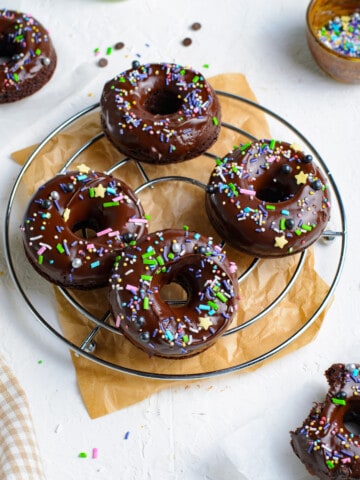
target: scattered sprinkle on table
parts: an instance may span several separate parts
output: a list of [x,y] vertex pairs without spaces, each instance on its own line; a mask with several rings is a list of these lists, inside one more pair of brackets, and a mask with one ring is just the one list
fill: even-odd
[[98,457],[98,448],[94,447],[92,450],[92,457],[93,459],[97,459]]
[[117,42],[114,46],[114,47],[116,50],[120,50],[120,49],[124,48],[125,44],[122,42]]
[[336,16],[332,19],[317,32],[317,35],[319,39],[325,46],[338,53],[345,56],[360,58],[360,13],[356,12],[351,15]]
[[36,363],[41,364],[43,363],[43,360],[37,360],[39,361]]
[[129,437],[130,433],[131,432],[127,431],[124,436],[124,438],[126,441]]
[[87,453],[85,452],[80,452],[78,456],[80,458],[87,458]]
[[104,67],[108,65],[108,60],[105,58],[101,58],[100,60],[99,58],[98,65],[100,67]]

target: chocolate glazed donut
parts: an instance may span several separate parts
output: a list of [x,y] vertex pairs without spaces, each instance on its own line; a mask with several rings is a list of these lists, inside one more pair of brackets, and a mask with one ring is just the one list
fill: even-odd
[[[197,354],[211,346],[230,324],[236,311],[238,299],[238,287],[236,275],[236,265],[228,260],[221,248],[214,244],[212,239],[187,230],[168,229],[161,232],[155,232],[143,237],[133,245],[121,252],[116,262],[110,281],[109,301],[111,310],[115,323],[127,339],[151,356],[155,355],[168,358],[184,358]],[[174,284],[181,287],[185,293],[184,301],[177,304],[169,303],[162,299],[163,289]]]
[[147,232],[147,224],[142,207],[134,192],[123,182],[110,175],[92,171],[84,165],[80,165],[79,170],[57,175],[39,188],[30,201],[23,221],[23,243],[27,257],[36,271],[49,281],[63,287],[87,290],[107,285],[115,257],[125,246]]
[[[360,479],[360,438],[359,434],[360,416],[360,364],[333,364],[325,373],[329,385],[329,389],[324,402],[320,403],[315,403],[308,416],[304,421],[302,426],[291,432],[291,445],[295,453],[306,467],[310,474],[316,476],[322,480],[332,479],[343,480],[353,480]],[[353,433],[349,428],[354,429]]]
[[55,69],[57,61],[56,53],[49,35],[46,29],[35,19],[31,15],[4,9],[0,9],[0,56],[5,59],[0,65],[0,104],[16,101],[33,94],[49,81]]
[[221,160],[217,160],[217,165],[210,176],[206,196],[206,208],[210,221],[221,237],[238,250],[256,257],[279,257],[300,252],[316,241],[324,230],[330,215],[330,195],[327,181],[320,169],[315,164],[311,155],[305,155],[298,145],[272,140],[261,140],[244,144],[230,153]]
[[103,89],[101,100],[101,122],[105,134],[118,150],[129,157],[146,163],[167,164],[191,159],[203,153],[216,141],[220,129],[221,109],[215,92],[201,73],[175,64],[162,63],[145,65],[125,71],[106,83]]

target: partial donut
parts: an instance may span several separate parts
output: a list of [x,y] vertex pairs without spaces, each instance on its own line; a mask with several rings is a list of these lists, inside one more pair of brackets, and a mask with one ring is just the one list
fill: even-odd
[[[329,385],[329,389],[323,402],[316,402],[301,427],[291,432],[291,445],[295,453],[307,469],[310,474],[316,476],[322,480],[330,479],[335,480],[353,480],[360,479],[360,438],[359,434],[360,406],[360,364],[346,364],[333,364],[325,373]],[[357,425],[357,431],[348,430],[350,424]]]
[[240,251],[256,257],[278,257],[301,252],[317,240],[325,229],[330,216],[330,195],[327,179],[313,160],[312,156],[304,153],[298,145],[274,140],[260,140],[242,145],[217,162],[208,182],[206,197],[206,209],[210,221],[220,236],[236,249]]
[[5,9],[0,9],[0,56],[2,60],[0,67],[0,104],[16,101],[33,94],[45,85],[53,75],[57,62],[57,56],[50,37],[46,29],[32,15]]
[[221,109],[216,93],[200,72],[171,63],[143,65],[123,72],[105,84],[101,98],[101,120],[103,131],[118,150],[130,158],[147,163],[166,164],[192,159],[207,150],[216,140],[219,134],[221,118]]
[[22,230],[25,252],[34,269],[50,282],[63,287],[87,290],[107,285],[115,257],[128,244],[133,242],[147,232],[147,221],[142,207],[134,192],[122,181],[103,173],[92,171],[84,165],[80,165],[79,170],[57,175],[39,188],[30,201],[25,214]]
[[[237,309],[238,295],[238,287],[236,275],[236,265],[228,260],[221,248],[215,244],[212,239],[187,230],[169,229],[144,236],[120,253],[111,276],[109,298],[111,311],[116,324],[127,339],[151,356],[155,355],[168,358],[185,358],[201,352],[211,346],[230,324]],[[163,299],[164,288],[176,284],[186,293],[182,302],[174,304]]]

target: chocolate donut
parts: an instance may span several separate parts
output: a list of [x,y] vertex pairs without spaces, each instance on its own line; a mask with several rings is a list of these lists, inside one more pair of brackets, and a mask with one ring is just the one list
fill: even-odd
[[323,402],[314,404],[308,416],[304,421],[302,426],[291,432],[291,445],[295,453],[307,469],[310,474],[317,476],[320,480],[334,479],[343,480],[347,479],[352,480],[360,479],[360,440],[359,431],[360,409],[360,364],[333,364],[325,373],[330,388]]
[[212,224],[221,237],[237,250],[256,257],[278,257],[300,252],[316,241],[324,230],[330,215],[330,195],[326,178],[313,161],[313,156],[304,153],[298,145],[272,140],[260,140],[242,145],[217,162],[208,182],[205,204],[208,216]]
[[33,94],[49,81],[55,69],[57,61],[56,53],[51,40],[45,28],[34,18],[30,15],[5,9],[0,9],[0,57],[4,58],[0,66],[0,104],[16,101]]
[[215,92],[201,73],[175,64],[163,63],[143,65],[123,72],[105,84],[101,98],[101,120],[103,131],[119,151],[129,157],[146,163],[167,164],[191,159],[203,153],[216,141],[220,129],[221,109]]
[[26,210],[23,225],[23,242],[26,255],[37,272],[51,282],[63,287],[87,290],[107,285],[115,257],[128,244],[147,232],[147,224],[142,207],[134,192],[126,184],[110,175],[92,171],[84,165],[80,165],[78,170],[57,175],[39,188],[32,198]]
[[[143,237],[120,253],[111,276],[109,296],[110,308],[116,324],[124,335],[135,345],[151,356],[155,355],[168,358],[184,358],[197,354],[211,346],[231,322],[237,307],[238,289],[235,264],[229,261],[220,247],[214,244],[212,239],[187,230],[168,229],[161,232],[155,232]],[[186,298],[179,304],[168,303],[162,298],[164,288],[174,284],[182,288]]]

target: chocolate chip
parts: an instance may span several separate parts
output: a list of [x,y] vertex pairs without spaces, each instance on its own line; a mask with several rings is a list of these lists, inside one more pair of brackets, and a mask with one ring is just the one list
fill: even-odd
[[98,65],[100,67],[106,67],[108,64],[108,60],[105,58],[101,58],[100,60],[99,58]]
[[188,37],[187,37],[183,39],[182,43],[184,46],[188,46],[192,44],[192,39]]
[[125,44],[122,42],[117,42],[114,46],[114,47],[116,50],[120,50],[120,49],[124,48]]

